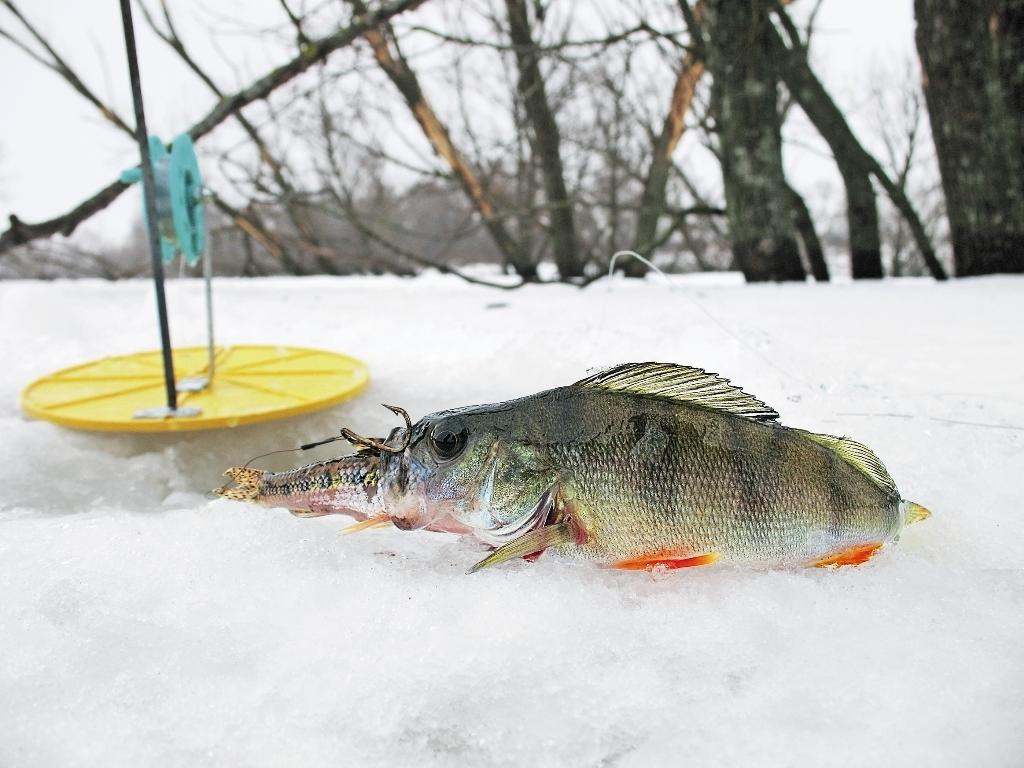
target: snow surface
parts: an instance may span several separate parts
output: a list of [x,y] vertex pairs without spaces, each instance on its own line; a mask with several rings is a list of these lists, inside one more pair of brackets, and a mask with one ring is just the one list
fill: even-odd
[[[280,423],[174,436],[119,436],[68,431],[19,414],[18,391],[37,375],[90,358],[154,347],[152,286],[145,282],[0,283],[0,649],[0,766],[441,765],[1022,765],[1024,758],[1024,520],[1017,483],[1024,469],[1024,371],[1020,335],[1024,313],[1024,280],[1009,278],[826,285],[746,286],[705,280],[533,287],[505,293],[428,275],[417,279],[386,278],[221,280],[215,290],[222,341],[308,344],[351,353],[368,362],[375,378],[367,394],[334,410]],[[722,373],[780,410],[784,423],[858,438],[878,451],[907,497],[926,504],[935,514],[860,569],[767,571],[718,568],[649,574],[611,572],[548,558],[465,576],[479,546],[447,535],[386,529],[339,537],[347,518],[312,519],[206,497],[223,469],[256,454],[332,434],[342,424],[376,435],[394,423],[379,402],[399,403],[417,417],[437,408],[505,399],[574,381],[593,367],[643,359],[688,363]],[[169,285],[176,343],[201,342],[201,287],[194,281]],[[262,463],[277,469],[316,458],[306,454]]]

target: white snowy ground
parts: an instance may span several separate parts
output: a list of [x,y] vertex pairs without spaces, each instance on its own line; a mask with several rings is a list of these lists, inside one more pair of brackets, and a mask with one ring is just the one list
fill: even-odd
[[[39,374],[94,357],[154,347],[151,288],[147,282],[0,283],[0,766],[565,765],[569,766],[754,765],[1020,766],[1024,761],[1024,518],[1019,482],[1024,471],[1024,279],[747,287],[728,280],[534,287],[506,294],[430,275],[422,278],[222,280],[216,288],[221,341],[297,343],[349,352],[370,363],[374,383],[357,401],[307,418],[212,433],[140,438],[68,431],[20,415],[18,390]],[[877,449],[907,497],[928,505],[935,514],[862,568],[762,572],[711,567],[655,575],[604,571],[547,558],[465,576],[479,548],[446,535],[390,529],[340,537],[346,518],[297,519],[285,512],[206,498],[224,468],[263,452],[331,434],[343,423],[369,434],[385,433],[394,420],[378,403],[400,403],[416,417],[443,407],[499,400],[574,381],[593,367],[642,360],[676,361],[721,372],[777,408],[787,424],[856,437]],[[170,286],[176,341],[202,340],[198,282]]]

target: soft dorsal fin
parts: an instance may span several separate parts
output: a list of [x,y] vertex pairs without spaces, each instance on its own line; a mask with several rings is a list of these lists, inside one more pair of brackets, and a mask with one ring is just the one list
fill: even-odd
[[890,495],[899,498],[899,493],[894,481],[877,455],[868,447],[849,438],[840,438],[829,435],[804,432],[807,437],[817,443],[831,450],[847,463],[851,465],[866,476],[881,489]]
[[631,393],[648,397],[667,399],[728,413],[760,421],[773,421],[779,418],[778,413],[763,402],[715,374],[697,368],[672,364],[648,362],[623,364],[576,382],[573,386]]

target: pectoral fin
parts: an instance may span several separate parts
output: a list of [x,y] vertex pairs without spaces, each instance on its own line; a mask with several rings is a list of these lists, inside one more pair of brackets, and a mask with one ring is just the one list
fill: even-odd
[[474,573],[484,568],[500,564],[509,560],[528,556],[541,552],[551,546],[568,542],[575,539],[570,521],[563,521],[556,524],[542,527],[525,534],[499,548],[469,569],[468,573]]
[[713,553],[694,556],[686,556],[673,550],[662,550],[614,562],[611,567],[622,570],[645,570],[660,566],[670,569],[674,569],[707,565],[713,563],[718,559],[718,555]]
[[821,567],[851,565],[858,565],[864,563],[873,556],[878,549],[882,546],[880,542],[874,542],[865,544],[853,546],[834,554],[820,559],[812,564],[817,567]]

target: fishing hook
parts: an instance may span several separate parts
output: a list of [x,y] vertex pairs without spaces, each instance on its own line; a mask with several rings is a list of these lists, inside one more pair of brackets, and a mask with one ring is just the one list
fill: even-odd
[[403,408],[393,405],[381,404],[396,415],[401,416],[405,420],[406,431],[402,445],[395,447],[389,446],[385,441],[361,436],[345,426],[341,431],[341,437],[345,439],[354,445],[372,448],[391,453],[401,453],[408,447],[411,441],[412,429],[412,423],[409,415]]

